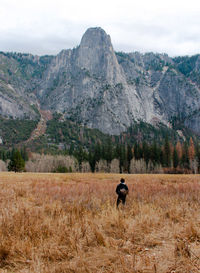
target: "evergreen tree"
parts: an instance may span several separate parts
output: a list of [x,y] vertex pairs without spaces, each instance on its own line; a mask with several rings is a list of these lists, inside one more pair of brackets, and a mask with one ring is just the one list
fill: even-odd
[[120,173],[121,173],[123,172],[124,158],[123,146],[121,145],[117,145],[116,148],[116,153],[115,151],[118,161],[119,159],[119,165]]
[[138,160],[142,158],[143,158],[143,151],[141,147],[138,143],[135,143],[134,146],[134,156],[136,160]]
[[24,146],[21,150],[21,154],[24,161],[28,161],[28,155],[27,151],[25,147]]
[[124,145],[122,145],[121,158],[122,162],[123,172],[128,172],[128,160],[127,151],[127,147]]
[[134,157],[137,161],[139,158],[139,146],[136,142],[134,145]]
[[148,165],[150,158],[150,150],[146,142],[143,142],[143,147],[142,145],[143,151],[143,157],[146,163],[146,165]]
[[73,155],[74,151],[74,145],[73,142],[70,146],[69,151],[69,155]]
[[100,161],[101,157],[102,159],[102,154],[101,147],[99,143],[97,143],[94,148],[94,153],[95,159],[97,162]]
[[1,160],[6,161],[7,157],[6,152],[4,150],[0,150],[0,158]]
[[160,163],[160,152],[162,151],[160,151],[158,146],[157,145],[155,141],[151,147],[150,146],[150,150],[151,156],[150,157],[152,162],[153,162],[154,165]]
[[105,146],[104,153],[105,151],[105,159],[109,164],[111,162],[113,158],[113,154],[112,143],[110,139],[109,139]]
[[179,163],[179,159],[178,154],[176,148],[177,147],[174,147],[173,156],[173,167],[176,168],[178,167]]
[[163,167],[165,165],[164,154],[163,150],[161,148],[160,151],[160,163]]
[[94,153],[92,150],[90,150],[88,155],[88,159],[91,170],[94,174],[95,171],[96,161]]
[[96,163],[100,161],[101,158],[105,159],[106,155],[102,153],[102,151],[101,147],[99,143],[98,143],[92,148],[90,148],[88,155],[88,159],[90,167],[92,172],[95,172]]
[[22,157],[20,152],[17,150],[16,150],[12,152],[12,155],[8,166],[8,170],[11,171],[19,172],[23,171],[25,166],[25,162]]
[[87,155],[85,151],[83,150],[82,146],[79,146],[78,150],[74,153],[75,157],[77,158],[79,166],[79,170],[81,171],[82,167],[82,162],[86,160],[87,160]]
[[130,164],[133,157],[132,149],[130,145],[127,145],[127,164],[128,162],[127,170],[129,174],[130,172]]
[[171,165],[171,151],[169,142],[168,137],[169,136],[166,136],[164,146],[164,166],[166,167],[170,167]]

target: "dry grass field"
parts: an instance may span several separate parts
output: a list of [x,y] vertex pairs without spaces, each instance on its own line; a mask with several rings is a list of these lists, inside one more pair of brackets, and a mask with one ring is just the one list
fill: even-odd
[[112,273],[145,273],[149,272],[156,273],[192,273],[200,272],[200,175],[123,175],[130,189],[126,206],[117,210],[115,188],[121,177],[119,174],[64,174],[6,173],[1,172],[0,177],[0,273],[6,272],[65,273]]

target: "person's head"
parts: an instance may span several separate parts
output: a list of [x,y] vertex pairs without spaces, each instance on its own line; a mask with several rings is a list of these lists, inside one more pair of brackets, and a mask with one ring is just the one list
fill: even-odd
[[121,178],[120,182],[123,183],[125,183],[125,179],[123,178]]

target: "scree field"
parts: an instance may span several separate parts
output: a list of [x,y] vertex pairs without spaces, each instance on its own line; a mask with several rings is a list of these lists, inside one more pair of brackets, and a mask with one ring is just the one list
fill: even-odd
[[[0,172],[0,273],[8,272],[63,273],[112,273],[145,273],[149,272],[156,273],[193,273],[200,272],[200,175],[129,175],[109,174],[64,174],[8,173]],[[130,190],[125,207],[116,208],[116,197],[115,189],[121,177],[125,178]]]

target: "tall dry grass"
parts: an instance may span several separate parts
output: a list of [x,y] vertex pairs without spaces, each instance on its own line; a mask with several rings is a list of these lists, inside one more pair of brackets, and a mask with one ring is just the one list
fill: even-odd
[[0,173],[0,272],[17,272],[58,273],[63,272],[70,273],[97,272],[130,273],[149,272],[168,273],[177,272],[181,273],[200,272],[200,215],[199,211],[200,205],[200,175],[124,175],[130,190],[126,206],[117,210],[115,206],[116,200],[115,188],[121,176],[117,174],[28,174]]

